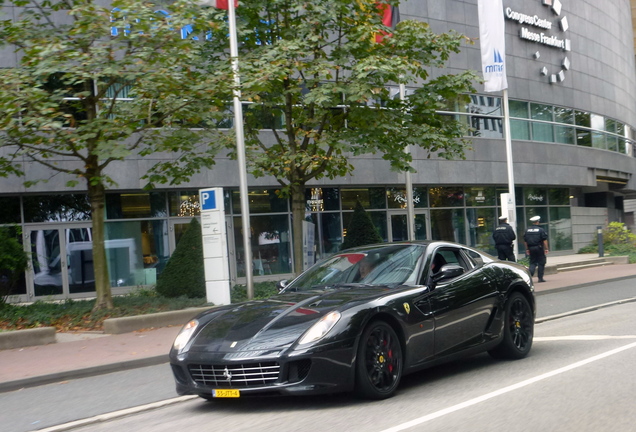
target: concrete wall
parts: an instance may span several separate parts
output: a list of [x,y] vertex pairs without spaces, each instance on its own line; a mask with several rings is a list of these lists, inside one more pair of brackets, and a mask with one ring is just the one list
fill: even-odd
[[[554,30],[555,35],[571,40],[572,51],[567,52],[519,38],[520,24],[506,19],[507,64],[510,98],[557,105],[595,113],[613,118],[636,127],[636,69],[634,63],[633,32],[629,0],[600,1],[592,0],[562,0],[562,12],[558,18],[542,1],[504,0],[504,6],[520,12],[551,19],[557,28],[559,18],[567,17],[569,28],[565,32]],[[520,186],[538,185],[595,188],[597,175],[625,178],[627,182],[625,189],[636,196],[636,158],[605,150],[552,143],[513,141],[513,158],[516,183]],[[431,158],[422,150],[413,149],[415,174],[411,177],[414,185],[506,185],[507,181],[505,145],[502,139],[475,138],[465,160],[450,161]],[[458,72],[466,69],[481,70],[481,63],[478,39],[477,0],[406,0],[401,6],[402,19],[419,19],[429,23],[435,32],[455,30],[474,39],[475,45],[466,44],[461,53],[452,56],[448,68],[438,71],[432,70],[431,75]],[[378,155],[352,157],[351,161],[356,169],[352,175],[331,180],[313,181],[309,186],[388,185],[403,185],[405,175],[389,171],[389,164]],[[48,183],[41,183],[26,190],[22,183],[24,179],[0,178],[0,190],[4,193],[27,193],[60,192],[85,189],[83,183],[73,190],[65,186],[66,179],[63,175],[49,176],[42,167],[26,162],[27,180],[51,177]],[[138,179],[152,164],[166,156],[153,155],[145,158],[131,158],[111,165],[108,171],[117,183],[117,190],[138,190],[145,185]],[[216,186],[237,187],[239,182],[236,162],[220,156],[214,169],[195,175],[190,182],[180,185],[180,189]],[[563,82],[549,83],[549,78],[539,73],[543,66],[552,72],[560,70],[565,55],[571,64]],[[255,179],[248,175],[248,186],[280,186],[273,178]],[[12,57],[7,56],[0,64],[11,67]],[[538,50],[541,54],[538,60],[533,57]],[[482,92],[483,86],[477,85],[477,90]]]
[[573,251],[577,253],[579,249],[592,243],[597,237],[597,227],[600,226],[606,228],[608,224],[608,214],[607,209],[599,208],[575,207],[571,207],[572,226],[573,236]]

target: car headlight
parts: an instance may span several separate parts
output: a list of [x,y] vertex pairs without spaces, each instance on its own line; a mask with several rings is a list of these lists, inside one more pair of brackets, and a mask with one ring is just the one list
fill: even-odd
[[307,331],[302,337],[299,342],[299,345],[310,343],[320,339],[326,335],[333,327],[337,323],[341,316],[340,312],[334,311],[324,316]]
[[180,354],[190,340],[193,334],[197,328],[199,324],[198,320],[193,319],[185,325],[177,336],[173,344],[173,348]]

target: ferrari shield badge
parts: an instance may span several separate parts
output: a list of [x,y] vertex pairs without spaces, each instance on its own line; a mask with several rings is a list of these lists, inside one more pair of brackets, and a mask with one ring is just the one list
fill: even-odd
[[404,308],[407,314],[411,313],[410,312],[410,305],[406,302],[404,303],[403,304]]

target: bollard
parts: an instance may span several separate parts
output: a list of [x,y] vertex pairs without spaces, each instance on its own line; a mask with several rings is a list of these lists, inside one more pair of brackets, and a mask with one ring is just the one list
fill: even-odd
[[598,251],[599,257],[604,257],[603,233],[603,231],[602,226],[597,226],[597,233]]

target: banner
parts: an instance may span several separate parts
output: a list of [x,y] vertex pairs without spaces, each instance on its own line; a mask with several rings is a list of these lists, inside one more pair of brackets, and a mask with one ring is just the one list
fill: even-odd
[[[229,4],[228,0],[197,0],[196,3],[201,6],[210,6],[214,8],[226,10],[228,10],[229,6]],[[239,7],[238,6],[238,0],[235,0],[234,3],[235,8]]]
[[[391,6],[387,4],[380,3],[376,5],[382,18],[382,24],[390,28],[394,29],[400,21],[400,17],[399,8],[396,6]],[[375,41],[379,43],[383,40],[384,36],[390,37],[393,34],[387,34],[386,32],[382,32],[375,35]]]
[[480,41],[482,64],[482,71],[485,82],[485,92],[491,92],[500,91],[508,87],[506,75],[505,60],[505,27],[502,0],[478,0],[478,10]]

